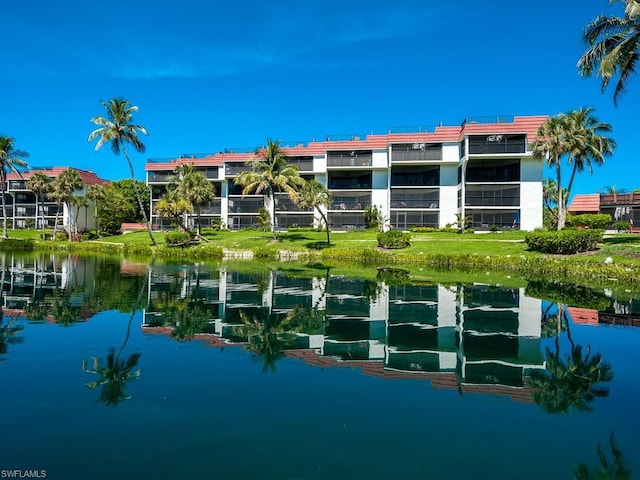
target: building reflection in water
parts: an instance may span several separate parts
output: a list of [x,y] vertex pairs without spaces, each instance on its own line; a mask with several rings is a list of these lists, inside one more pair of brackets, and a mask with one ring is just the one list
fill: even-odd
[[[293,278],[274,271],[266,271],[262,274],[249,274],[227,271],[169,268],[159,267],[150,272],[149,308],[144,312],[144,333],[170,333],[181,326],[172,322],[173,315],[167,305],[167,298],[185,302],[184,309],[195,302],[206,303],[209,318],[193,336],[208,340],[212,345],[251,344],[253,334],[242,325],[253,324],[265,338],[271,333],[274,345],[285,350],[285,354],[322,367],[359,367],[366,374],[389,378],[428,378],[435,388],[457,389],[462,393],[481,393],[504,394],[521,401],[531,401],[531,392],[524,379],[534,370],[545,370],[545,361],[541,351],[541,300],[524,296],[524,289],[510,289],[485,285],[425,286],[389,286],[384,283],[329,275],[307,278]],[[299,321],[286,339],[282,327],[285,316],[300,315],[304,312],[314,312],[322,318],[321,326],[306,327]],[[269,331],[269,324],[278,325]]]

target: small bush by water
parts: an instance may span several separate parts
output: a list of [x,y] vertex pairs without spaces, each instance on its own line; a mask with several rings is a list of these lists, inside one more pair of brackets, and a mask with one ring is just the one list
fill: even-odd
[[602,230],[575,230],[569,229],[555,232],[549,232],[537,231],[528,233],[525,237],[525,242],[531,250],[553,254],[572,254],[594,250],[597,248],[597,244],[602,241]]

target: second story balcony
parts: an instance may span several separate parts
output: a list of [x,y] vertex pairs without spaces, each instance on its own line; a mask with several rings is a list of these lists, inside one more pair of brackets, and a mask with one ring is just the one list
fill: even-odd
[[257,214],[260,208],[264,207],[264,201],[262,197],[240,198],[235,198],[229,199],[229,208],[228,206],[229,213],[240,213]]
[[338,193],[334,193],[333,196],[331,205],[329,206],[329,210],[363,210],[372,205],[371,194],[360,194]]
[[218,198],[209,204],[200,208],[200,214],[203,215],[220,215],[221,213],[221,200]]
[[296,205],[287,194],[277,194],[274,196],[275,204],[275,209],[280,212],[287,211],[294,212],[309,211],[313,211],[313,207],[303,210]]
[[640,192],[635,192],[631,193],[602,194],[600,194],[600,205],[640,205]]

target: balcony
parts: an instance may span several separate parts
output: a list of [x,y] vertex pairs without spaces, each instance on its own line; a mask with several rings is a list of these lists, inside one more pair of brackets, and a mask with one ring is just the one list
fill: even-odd
[[349,152],[327,152],[327,167],[372,167],[372,151],[351,151]]
[[303,210],[298,207],[291,199],[288,195],[284,194],[275,194],[275,207],[276,211],[290,211],[294,212],[309,211],[313,211],[313,207]]
[[491,135],[470,136],[468,140],[469,154],[520,154],[526,152],[526,135],[516,135],[497,134]]
[[148,182],[170,182],[176,174],[171,171],[148,171]]
[[289,157],[289,164],[297,166],[300,172],[313,172],[313,157]]
[[219,178],[219,171],[218,167],[207,167],[209,168],[204,168],[199,170],[207,179],[212,180],[218,180]]
[[257,214],[260,208],[264,207],[264,201],[262,197],[257,198],[237,198],[229,199],[229,213],[238,213]]
[[336,194],[334,193],[331,205],[329,206],[329,210],[363,210],[371,205],[371,195],[369,194],[352,195],[344,194]]
[[344,190],[367,189],[372,189],[372,173],[370,172],[365,173],[355,172],[337,172],[335,173],[329,173],[328,188],[331,190]]
[[203,215],[220,215],[221,213],[221,200],[219,199],[215,199],[215,200],[206,206],[201,208],[200,210],[200,214]]
[[438,186],[440,182],[440,166],[416,167],[400,166],[402,167],[392,167],[391,172],[391,186]]
[[442,144],[414,143],[412,144],[392,145],[391,152],[391,158],[392,162],[404,162],[427,161],[438,161],[442,160]]
[[233,163],[225,163],[225,177],[232,177],[251,169],[243,162],[237,162]]
[[504,186],[486,185],[467,186],[465,198],[465,206],[520,206],[520,190],[519,186]]
[[634,193],[606,194],[600,194],[600,205],[640,205],[640,193]]
[[18,217],[35,217],[36,213],[36,209],[35,206],[16,206],[15,209],[15,216]]
[[8,190],[25,190],[26,188],[26,181],[22,180],[12,180],[8,182]]
[[390,207],[402,209],[410,208],[431,209],[435,209],[439,208],[439,192],[437,189],[429,190],[391,189]]

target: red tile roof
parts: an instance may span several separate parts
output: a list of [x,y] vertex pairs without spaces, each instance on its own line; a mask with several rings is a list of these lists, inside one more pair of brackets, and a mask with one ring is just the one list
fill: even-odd
[[598,213],[600,210],[600,194],[576,194],[568,207],[568,211],[571,213]]
[[39,172],[44,174],[52,178],[56,178],[62,172],[69,169],[75,170],[80,176],[85,186],[96,185],[101,185],[109,183],[109,181],[99,177],[93,172],[89,170],[84,170],[71,167],[56,167],[38,168],[37,167],[21,173],[21,177],[15,173],[11,173],[7,175],[7,180],[18,180],[22,179],[27,180],[36,173]]
[[[332,141],[310,142],[306,145],[301,144],[294,147],[283,147],[284,152],[290,156],[301,156],[322,155],[327,151],[370,149],[376,150],[387,149],[390,144],[397,143],[432,142],[459,142],[464,135],[510,133],[521,133],[526,134],[529,142],[536,140],[536,130],[550,117],[546,116],[515,116],[513,122],[491,123],[482,123],[468,122],[461,126],[437,126],[433,132],[374,134],[368,135],[363,139]],[[149,161],[145,167],[146,171],[173,170],[176,166],[187,163],[192,163],[197,166],[221,165],[226,162],[245,162],[255,157],[255,153],[219,153],[199,158],[179,158],[167,161]]]
[[584,325],[591,325],[598,326],[599,322],[599,315],[597,310],[588,309],[584,308],[572,307],[567,307],[567,311],[574,323]]

